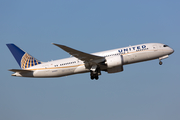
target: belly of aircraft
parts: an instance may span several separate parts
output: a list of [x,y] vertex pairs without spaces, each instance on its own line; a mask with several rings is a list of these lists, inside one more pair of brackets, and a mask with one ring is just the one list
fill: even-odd
[[44,70],[40,70],[34,71],[33,76],[36,77],[60,77],[68,75],[74,74],[74,72],[75,68],[62,68],[58,69],[54,69]]

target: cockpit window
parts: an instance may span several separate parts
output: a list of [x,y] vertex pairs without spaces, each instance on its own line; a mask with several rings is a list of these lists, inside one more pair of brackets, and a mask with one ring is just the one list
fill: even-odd
[[170,47],[168,45],[164,45],[163,47]]

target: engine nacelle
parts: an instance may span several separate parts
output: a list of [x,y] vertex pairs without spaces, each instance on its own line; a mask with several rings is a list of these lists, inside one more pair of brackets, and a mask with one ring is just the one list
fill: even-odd
[[114,73],[123,71],[123,60],[122,55],[116,55],[118,56],[114,56],[108,57],[106,58],[107,70],[108,73]]

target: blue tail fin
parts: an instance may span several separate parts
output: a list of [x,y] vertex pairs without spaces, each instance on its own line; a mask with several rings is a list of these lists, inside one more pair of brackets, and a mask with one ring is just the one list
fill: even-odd
[[6,44],[9,49],[13,55],[19,65],[22,69],[28,68],[36,65],[41,64],[41,62],[36,59],[21,49],[14,44]]

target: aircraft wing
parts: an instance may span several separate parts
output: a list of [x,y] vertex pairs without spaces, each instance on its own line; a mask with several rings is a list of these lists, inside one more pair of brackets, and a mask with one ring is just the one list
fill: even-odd
[[19,69],[10,69],[9,71],[21,73],[33,72],[31,70],[27,70]]
[[88,62],[97,64],[101,62],[105,61],[105,58],[103,57],[90,54],[82,52],[66,46],[58,44],[52,43],[53,44],[59,47],[70,54],[71,55],[85,62]]

